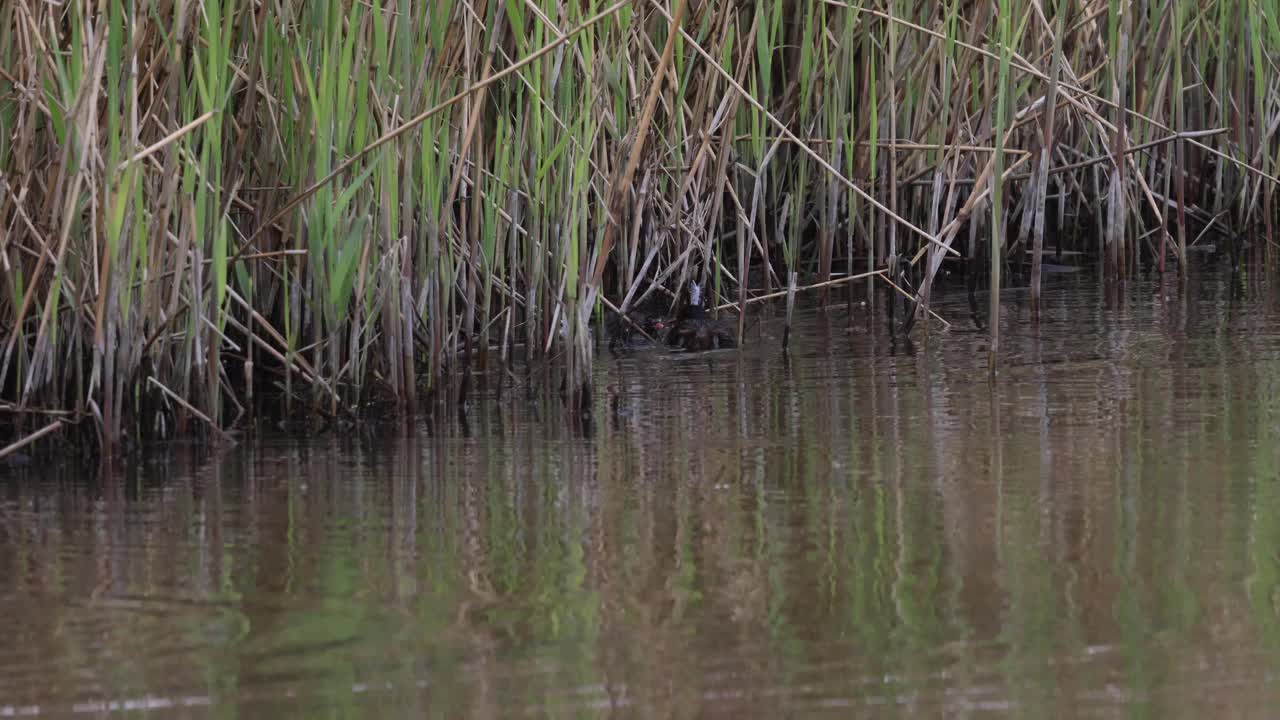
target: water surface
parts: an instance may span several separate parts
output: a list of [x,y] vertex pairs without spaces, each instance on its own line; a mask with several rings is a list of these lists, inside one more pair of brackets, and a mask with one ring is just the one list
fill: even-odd
[[1270,289],[1205,271],[1185,291],[1147,281],[1108,291],[1084,273],[1055,277],[1039,327],[1028,323],[1024,296],[1010,292],[999,381],[986,380],[986,337],[972,328],[963,296],[943,298],[938,310],[955,325],[911,346],[891,342],[880,321],[849,320],[844,310],[802,312],[789,359],[780,355],[777,323],[763,323],[746,351],[691,356],[642,353],[597,361],[594,425],[572,428],[554,405],[524,402],[521,392],[478,396],[466,422],[425,423],[402,435],[253,436],[214,458],[176,448],[117,478],[47,465],[0,473],[0,716],[342,717],[1268,717],[1280,698],[1280,314]]

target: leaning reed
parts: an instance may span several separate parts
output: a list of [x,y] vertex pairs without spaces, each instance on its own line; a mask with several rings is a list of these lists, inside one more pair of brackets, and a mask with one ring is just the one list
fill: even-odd
[[1220,233],[1236,255],[1248,249],[1269,260],[1272,236],[1280,145],[1280,22],[1275,4],[1248,0],[1055,0],[1051,2],[862,0],[621,2],[340,0],[10,0],[0,5],[0,333],[0,433],[22,437],[58,422],[92,428],[106,450],[136,433],[219,432],[264,399],[339,417],[376,396],[411,411],[476,364],[556,357],[571,398],[591,359],[589,324],[601,307],[632,304],[657,284],[670,288],[696,276],[726,301],[879,269],[908,284],[926,309],[933,280],[947,258],[969,258],[970,269],[1018,267],[1029,253],[1035,293],[1046,235],[1098,257],[1111,277],[1129,276],[1143,263],[1181,262],[1202,233]]

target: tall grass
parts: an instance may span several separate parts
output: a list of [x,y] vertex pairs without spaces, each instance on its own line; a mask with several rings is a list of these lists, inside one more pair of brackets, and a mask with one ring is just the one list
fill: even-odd
[[999,320],[1001,278],[1005,235],[1004,188],[1005,149],[1009,99],[1012,93],[1009,77],[1012,30],[1012,9],[1009,0],[999,0],[998,14],[996,18],[998,29],[998,67],[995,88],[996,101],[993,132],[995,143],[993,157],[991,238],[989,252],[991,259],[990,269],[989,324],[991,338],[989,343],[988,364],[990,373],[994,375],[997,369],[1000,325]]
[[[953,261],[975,282],[1000,287],[1002,271],[1021,278],[1025,256],[1037,298],[1046,245],[1093,255],[1113,280],[1185,259],[1200,241],[1226,247],[1235,261],[1270,260],[1280,151],[1280,10],[1256,0],[1165,0],[1149,7],[1113,0],[911,2],[904,0],[623,1],[159,0],[10,1],[0,5],[0,404],[5,434],[19,439],[54,422],[81,429],[107,450],[138,436],[220,431],[272,404],[342,420],[374,401],[414,412],[424,398],[459,397],[472,373],[499,363],[549,361],[575,404],[584,402],[593,317],[677,290],[691,277],[708,283],[720,306],[811,283],[826,289],[869,271],[912,297],[923,316],[939,269]],[[992,293],[991,331],[998,329],[998,293]]]

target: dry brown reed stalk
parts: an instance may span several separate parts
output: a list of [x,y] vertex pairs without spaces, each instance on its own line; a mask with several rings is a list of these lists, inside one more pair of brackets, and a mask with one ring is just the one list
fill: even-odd
[[64,422],[60,420],[53,422],[30,434],[0,449],[0,460],[39,440],[40,438],[58,431],[63,428]]
[[[834,287],[857,280],[885,274],[888,270],[877,270],[869,273],[862,273],[811,284],[801,287],[796,287],[793,292],[803,292]],[[793,295],[792,288],[783,291],[752,297],[745,301],[746,305],[773,300]],[[716,306],[715,310],[723,310],[741,307],[739,303],[731,302]]]

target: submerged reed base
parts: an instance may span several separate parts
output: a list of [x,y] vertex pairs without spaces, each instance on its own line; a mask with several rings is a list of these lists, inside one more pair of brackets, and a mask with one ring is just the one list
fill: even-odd
[[910,298],[909,332],[930,332],[930,291],[945,262],[961,267],[968,282],[999,285],[1001,272],[1028,267],[1034,314],[1047,253],[1087,252],[1118,282],[1146,267],[1180,273],[1197,244],[1215,243],[1239,262],[1272,262],[1280,149],[1280,23],[1274,3],[1227,0],[1127,2],[1095,0],[906,2],[902,0],[479,2],[384,0],[102,0],[0,2],[0,460],[63,436],[106,456],[148,435],[218,437],[267,410],[352,423],[368,413],[410,415],[464,394],[471,371],[518,362],[543,368],[575,412],[588,411],[593,318],[630,312],[652,292],[676,293],[696,280],[741,337],[752,298],[786,297],[787,317],[804,286],[826,295],[856,276]]

